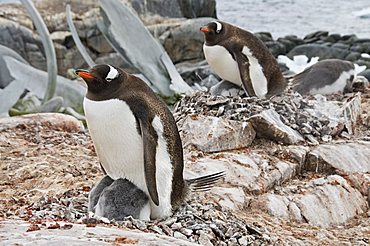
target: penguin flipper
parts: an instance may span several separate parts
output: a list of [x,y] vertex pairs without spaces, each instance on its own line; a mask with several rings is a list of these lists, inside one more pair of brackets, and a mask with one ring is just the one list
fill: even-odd
[[139,123],[143,141],[144,161],[144,168],[146,183],[150,196],[152,200],[158,207],[159,201],[156,182],[156,154],[157,140],[158,138],[153,127],[149,124],[144,121],[139,119]]
[[241,79],[243,88],[247,93],[249,97],[256,96],[255,92],[253,88],[252,82],[249,73],[250,75],[250,64],[248,59],[245,55],[240,52],[236,52],[238,53],[234,53],[235,58],[237,62]]

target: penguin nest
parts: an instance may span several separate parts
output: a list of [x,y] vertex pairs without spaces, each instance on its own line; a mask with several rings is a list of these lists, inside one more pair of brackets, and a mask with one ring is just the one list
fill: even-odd
[[[363,96],[359,93],[351,93],[343,95],[331,95],[326,97],[319,95],[305,97],[290,91],[285,94],[280,96],[276,96],[270,99],[261,99],[254,97],[231,97],[217,96],[202,92],[197,92],[189,96],[185,96],[176,105],[174,111],[175,118],[181,130],[182,121],[188,116],[195,115],[199,115],[219,117],[231,120],[242,121],[248,121],[250,117],[260,113],[265,110],[272,109],[276,111],[280,116],[280,120],[286,125],[297,131],[306,139],[309,144],[317,144],[321,142],[329,142],[335,137],[341,137],[350,138],[350,134],[353,134],[352,130],[345,127],[355,125],[357,117],[361,110],[361,100]],[[351,116],[347,115],[348,110],[355,114]],[[368,89],[366,96],[370,94]]]

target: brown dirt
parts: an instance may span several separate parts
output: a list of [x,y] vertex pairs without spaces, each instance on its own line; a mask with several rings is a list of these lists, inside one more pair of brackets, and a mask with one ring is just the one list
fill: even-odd
[[[0,131],[0,219],[15,219],[20,218],[33,223],[29,230],[48,228],[52,222],[63,220],[67,222],[76,222],[85,215],[86,211],[88,192],[97,180],[103,175],[96,157],[90,137],[84,133],[71,133],[49,128],[50,127],[36,124],[34,125],[20,125],[15,128]],[[266,237],[282,245],[299,243],[313,245],[365,245],[369,243],[370,227],[369,214],[354,219],[346,225],[328,229],[323,229],[304,223],[291,223],[268,215],[260,211],[253,211],[246,209],[236,215],[240,218],[245,220],[247,224],[263,229]],[[211,194],[201,194],[198,199],[210,199]],[[68,216],[71,206],[77,211],[74,216]]]

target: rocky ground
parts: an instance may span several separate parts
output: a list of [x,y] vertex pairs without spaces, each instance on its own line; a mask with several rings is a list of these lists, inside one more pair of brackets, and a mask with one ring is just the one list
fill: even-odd
[[[197,106],[193,106],[193,112],[187,120],[181,120],[182,115],[176,114],[184,141],[186,166],[185,177],[192,177],[225,169],[227,176],[211,192],[191,194],[187,201],[172,217],[162,221],[145,222],[131,219],[121,222],[110,222],[87,214],[87,200],[88,192],[102,175],[90,137],[79,122],[70,116],[55,114],[32,115],[2,119],[0,125],[0,188],[0,238],[5,244],[24,243],[30,240],[41,243],[52,238],[56,243],[62,239],[72,243],[126,243],[149,245],[154,242],[162,245],[198,243],[204,245],[269,245],[273,244],[328,245],[368,245],[370,226],[368,201],[370,144],[368,126],[359,121],[350,139],[337,138],[330,142],[312,146],[306,142],[298,145],[285,145],[266,139],[254,138],[258,130],[244,124],[242,132],[238,132],[238,124],[226,118],[217,117],[230,132],[223,132],[222,128],[210,135],[205,132],[203,121],[201,130],[208,140],[204,143],[193,124],[189,126],[194,134],[186,136],[187,124],[206,116]],[[368,110],[368,98],[365,93],[362,97],[362,110]],[[235,102],[230,98],[226,106],[232,108]],[[235,140],[238,133],[247,138]],[[183,108],[188,97],[176,109]],[[214,121],[206,123],[212,128]],[[206,100],[210,105],[214,100]],[[361,111],[360,119],[366,111]],[[224,134],[232,136],[225,139]]]

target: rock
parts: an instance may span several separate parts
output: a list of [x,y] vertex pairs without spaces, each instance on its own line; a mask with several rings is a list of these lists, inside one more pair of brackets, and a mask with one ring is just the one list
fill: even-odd
[[305,40],[309,40],[313,38],[319,38],[326,37],[328,36],[328,32],[326,31],[318,31],[311,33],[307,35],[302,39]]
[[[188,18],[207,17],[211,17],[216,18],[216,0],[201,0],[197,1],[185,0],[180,0],[176,1],[168,0],[163,1],[157,0],[135,0],[131,1],[125,1],[130,6],[137,12],[139,16],[144,19],[148,16],[157,16],[169,18],[179,18],[183,17]],[[166,6],[165,8],[162,6]]]
[[261,113],[251,117],[249,121],[251,122],[253,126],[256,131],[257,136],[269,139],[287,144],[295,144],[304,141],[303,137],[299,133],[283,123],[280,119],[280,115],[273,109],[269,109],[261,112]]
[[247,147],[251,144],[255,136],[255,132],[251,124],[246,122],[242,122],[220,119],[222,118],[199,116],[197,117],[188,117],[184,122],[181,128],[182,129],[181,133],[184,147],[192,145],[205,152],[213,152],[236,149]]
[[2,242],[7,245],[22,244],[32,241],[36,244],[61,244],[59,243],[74,245],[82,245],[86,244],[93,245],[98,245],[102,244],[101,238],[104,238],[104,241],[111,244],[116,244],[153,245],[157,244],[166,246],[173,245],[185,245],[183,246],[199,245],[190,242],[175,238],[151,233],[146,233],[124,230],[117,228],[110,228],[101,226],[91,227],[81,224],[69,224],[73,226],[69,229],[60,229],[56,230],[50,229],[31,231],[25,233],[30,226],[30,224],[22,221],[13,220],[11,221],[2,221],[1,224],[0,234],[2,237]]
[[218,96],[225,96],[223,97],[231,96],[233,97],[244,94],[244,90],[240,87],[228,81],[223,80],[211,87],[209,93],[210,91],[211,95]]
[[243,208],[246,204],[246,199],[245,194],[242,188],[240,187],[229,187],[231,188],[223,187],[214,187],[212,190],[212,194],[215,196],[221,198],[218,202],[223,208],[227,208],[235,211],[243,209]]
[[320,172],[325,172],[332,173],[338,170],[348,173],[358,172],[363,173],[370,172],[370,163],[369,159],[370,153],[370,142],[358,142],[343,143],[331,144],[323,144],[315,148],[309,152],[304,167],[305,170]]
[[360,94],[358,94],[355,96],[347,102],[344,103],[342,107],[344,119],[344,124],[349,134],[353,134],[354,132],[354,128],[357,124],[357,120],[361,112],[362,107],[361,106],[361,98]]
[[186,18],[208,17],[210,17],[217,18],[216,13],[216,0],[200,0],[196,1],[188,0],[178,0],[182,13],[182,15]]
[[0,45],[0,88],[2,89],[6,87],[10,82],[14,80],[14,77],[11,76],[10,72],[7,67],[6,62],[4,59],[4,57],[10,57],[22,63],[27,64],[29,63],[17,53],[14,51],[4,46]]
[[67,31],[56,31],[52,33],[51,32],[50,38],[51,36],[52,41],[60,44],[64,44],[66,39],[71,37],[71,32]]
[[345,179],[337,175],[333,175],[326,178],[322,178],[310,181],[306,185],[303,180],[293,186],[291,185],[284,190],[285,195],[267,194],[260,197],[257,201],[253,202],[251,206],[265,211],[274,216],[281,217],[288,220],[297,221],[303,221],[303,218],[309,224],[322,227],[327,227],[340,225],[345,223],[350,219],[357,215],[362,213],[367,210],[367,206],[365,198],[355,189],[350,186]]
[[174,238],[185,240],[187,240],[187,237],[183,234],[181,232],[175,231],[173,237],[174,235]]
[[265,44],[273,55],[276,57],[279,55],[287,54],[286,53],[287,51],[285,45],[280,42],[276,41],[267,41]]
[[[47,73],[43,71],[34,68],[12,57],[8,56],[4,56],[3,58],[6,64],[6,67],[11,77],[14,79],[11,83],[16,83],[25,82],[25,89],[26,89],[34,94],[39,98],[43,98],[47,84]],[[86,88],[72,81],[60,76],[57,76],[57,82],[56,87],[55,96],[62,96],[64,100],[63,107],[70,107],[74,108],[77,112],[82,112],[82,105],[83,99],[86,93]]]
[[0,19],[0,44],[5,46],[15,51],[31,64],[34,67],[42,69],[46,67],[46,60],[41,51],[43,49],[41,41],[39,37],[33,34],[33,31],[26,27],[22,26],[15,22],[1,18]]
[[[192,19],[180,22],[175,25],[170,24],[168,28],[165,28],[166,31],[161,34],[152,29],[152,32],[156,33],[157,37],[161,42],[163,46],[168,53],[171,59],[175,64],[181,61],[194,60],[204,59],[203,48],[202,50],[204,39],[203,34],[199,30],[200,27],[215,19],[209,18],[198,18],[196,19]],[[154,28],[159,28],[157,27],[151,27]]]
[[[237,153],[227,152],[216,154],[206,157],[197,159],[194,163],[190,162],[186,163],[186,176],[193,177],[200,173],[215,173],[224,170],[226,174],[223,184],[216,188],[213,196],[230,208],[239,208],[248,202],[246,198],[242,199],[241,195],[236,193],[241,188],[245,195],[258,195],[268,191],[279,185],[292,179],[297,174],[301,167],[297,164],[286,161],[282,161],[265,152],[257,151],[248,151],[248,153]],[[234,205],[231,204],[233,201]]]
[[367,69],[358,74],[359,75],[364,76],[369,82],[370,80],[370,69]]
[[301,55],[305,55],[310,58],[318,56],[320,60],[327,59],[343,59],[350,54],[350,51],[326,46],[318,44],[302,44],[304,45],[299,45],[292,49],[287,55],[291,60],[294,56]]
[[189,62],[184,62],[178,63],[176,64],[176,68],[185,81],[190,85],[193,85],[194,83],[198,83],[203,86],[203,85],[209,88],[209,87],[204,84],[201,84],[202,80],[206,79],[211,75],[212,75],[218,80],[216,76],[208,64],[204,59],[203,61],[195,63]]
[[87,46],[93,50],[99,53],[108,53],[113,52],[113,49],[102,34],[99,35],[90,37],[87,40]]
[[5,118],[0,118],[0,132],[9,129],[14,128],[21,125],[36,125],[34,124],[46,125],[52,129],[69,132],[80,132],[84,131],[84,127],[81,121],[79,121],[75,118],[69,115],[57,113],[39,113],[35,114],[31,114],[20,116]]
[[[133,0],[125,3],[129,5],[138,13],[136,14],[144,16],[147,15],[159,15],[163,17],[168,17],[177,18],[182,17],[182,14],[180,6],[178,2],[179,1],[166,0],[162,1],[154,0]],[[165,8],[162,6],[166,6]]]
[[265,43],[269,41],[273,41],[273,39],[271,33],[267,32],[258,32],[253,34],[259,38],[259,39]]

